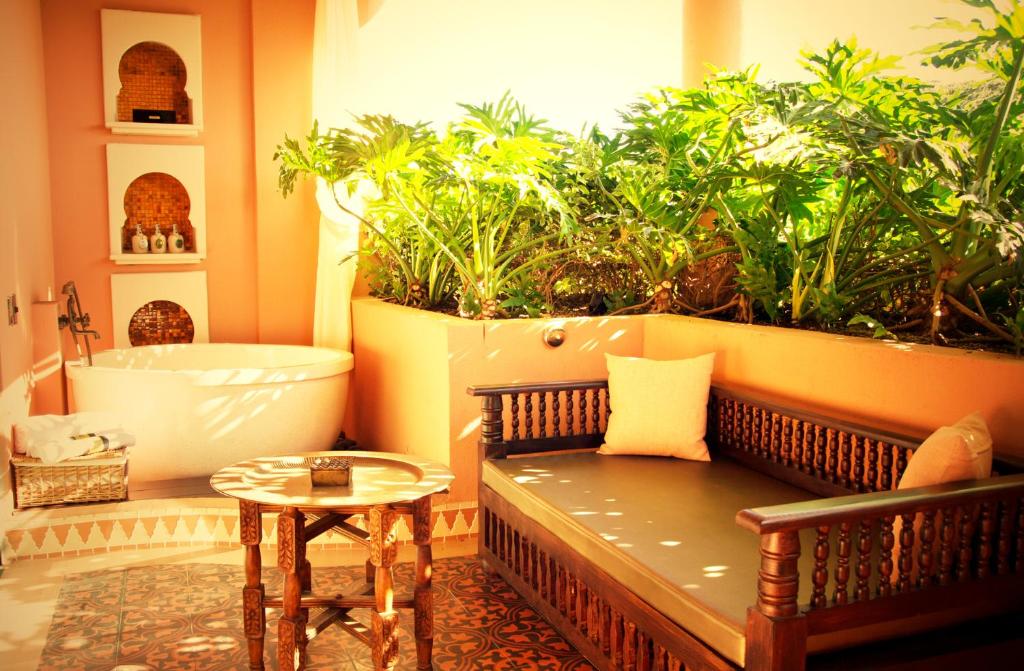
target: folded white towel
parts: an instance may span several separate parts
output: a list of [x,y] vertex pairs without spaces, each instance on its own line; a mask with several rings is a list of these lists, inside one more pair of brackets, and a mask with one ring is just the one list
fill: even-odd
[[49,464],[103,450],[132,446],[135,442],[134,436],[126,432],[111,413],[83,412],[66,415],[43,415],[31,417],[14,425],[14,451],[23,453]]

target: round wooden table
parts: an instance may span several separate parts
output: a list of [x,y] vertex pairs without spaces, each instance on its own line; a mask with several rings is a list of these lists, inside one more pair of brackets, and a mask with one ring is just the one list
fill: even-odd
[[[251,670],[264,670],[265,608],[280,607],[278,655],[279,669],[304,669],[306,662],[306,647],[310,637],[335,623],[370,646],[375,670],[393,669],[398,660],[398,608],[413,608],[418,670],[432,669],[433,616],[431,590],[431,494],[446,492],[454,476],[446,466],[421,458],[386,452],[307,452],[300,455],[262,458],[238,463],[220,470],[210,479],[214,490],[239,500],[241,542],[245,547],[246,584],[243,590],[243,619]],[[369,549],[365,578],[373,586],[354,595],[313,595],[311,566],[306,557],[306,543],[331,528]],[[395,599],[392,569],[397,553],[396,524],[403,513],[412,517],[413,542],[417,546],[416,575],[413,599]],[[283,596],[266,596],[261,577],[262,514],[278,512],[278,565],[285,577]],[[314,457],[353,457],[351,480],[349,487],[315,487],[311,485],[309,463]],[[371,609],[370,635],[347,615],[351,609],[363,607]],[[358,515],[365,517],[365,532],[349,520]],[[309,608],[321,610],[313,622],[309,621]]]

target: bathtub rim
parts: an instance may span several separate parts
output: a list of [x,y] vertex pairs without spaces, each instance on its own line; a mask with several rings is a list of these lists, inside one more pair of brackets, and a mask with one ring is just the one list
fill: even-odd
[[[127,348],[113,348],[94,353],[94,366],[84,366],[78,359],[65,361],[65,369],[69,382],[75,382],[84,376],[156,376],[164,379],[177,378],[196,386],[268,385],[323,380],[348,374],[354,369],[354,358],[352,352],[326,347],[302,345],[248,343],[184,343],[172,345],[151,345]],[[165,347],[183,347],[208,349],[234,347],[303,350],[316,350],[334,355],[325,360],[308,362],[300,362],[276,366],[219,367],[198,368],[193,366],[175,369],[135,368],[110,365],[104,365],[102,360],[121,352],[162,348]]]

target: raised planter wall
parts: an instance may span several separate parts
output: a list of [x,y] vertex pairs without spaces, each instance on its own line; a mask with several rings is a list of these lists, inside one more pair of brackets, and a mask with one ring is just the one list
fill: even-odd
[[[449,464],[457,474],[450,501],[472,501],[476,499],[477,451],[480,419],[479,400],[465,394],[468,385],[606,377],[604,353],[662,359],[682,358],[717,351],[714,379],[716,383],[768,393],[794,403],[851,420],[865,420],[915,435],[922,435],[978,409],[990,424],[998,452],[1024,457],[1024,359],[1003,355],[882,341],[774,327],[755,326],[676,316],[601,317],[569,319],[474,321],[389,304],[373,299],[353,300],[353,323],[355,364],[346,430],[365,449],[417,454]],[[566,328],[566,343],[555,350],[544,345],[541,335],[554,323]]]
[[[605,377],[604,353],[638,356],[642,353],[643,319],[634,317],[474,321],[384,303],[374,299],[353,300],[353,332],[355,363],[346,430],[359,441],[361,448],[416,454],[451,464],[456,476],[451,501],[476,500],[477,447],[480,419],[479,400],[466,395],[466,387],[475,384]],[[541,339],[545,330],[555,324],[565,328],[567,341],[559,348],[548,348]]]
[[784,328],[741,324],[666,315],[645,317],[643,344],[644,356],[657,359],[685,358],[712,351],[718,352],[713,378],[715,382],[766,392],[852,420],[869,418],[915,435],[925,435],[976,410],[981,411],[990,427],[997,452],[1024,457],[1024,358],[950,348],[885,341]]

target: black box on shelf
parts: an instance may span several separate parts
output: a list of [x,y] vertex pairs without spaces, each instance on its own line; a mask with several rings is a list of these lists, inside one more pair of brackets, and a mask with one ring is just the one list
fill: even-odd
[[158,123],[171,124],[176,123],[176,112],[172,110],[132,109],[132,121],[140,123]]

